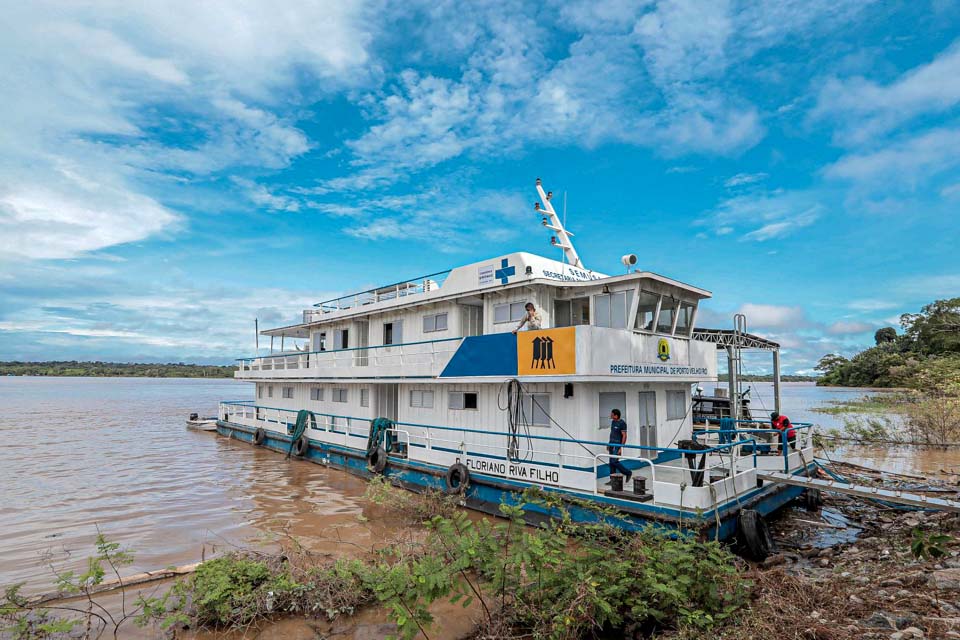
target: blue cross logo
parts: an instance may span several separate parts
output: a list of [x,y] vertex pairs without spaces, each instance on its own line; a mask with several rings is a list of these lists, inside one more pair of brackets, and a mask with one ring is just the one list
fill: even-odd
[[502,259],[501,264],[501,268],[495,271],[495,277],[500,279],[502,284],[507,284],[509,277],[515,275],[515,266],[508,266],[508,259]]

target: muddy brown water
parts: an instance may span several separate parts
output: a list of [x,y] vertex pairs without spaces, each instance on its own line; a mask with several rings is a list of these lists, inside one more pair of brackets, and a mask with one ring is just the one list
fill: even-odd
[[[129,573],[191,563],[232,547],[272,546],[285,536],[295,537],[312,550],[341,555],[363,552],[403,527],[382,512],[371,512],[362,497],[367,483],[346,473],[299,461],[210,434],[185,430],[184,420],[191,411],[214,415],[219,400],[247,398],[250,386],[230,380],[114,378],[32,378],[0,377],[0,438],[0,586],[23,581],[25,593],[48,592],[53,581],[49,563],[61,570],[82,568],[98,532],[130,548],[136,556]],[[936,474],[940,469],[960,464],[957,453],[907,447],[897,449],[849,447],[831,455],[895,471]],[[863,396],[863,390],[824,389],[802,384],[785,384],[782,410],[796,422],[811,420],[826,427],[843,426],[839,418],[810,411],[814,407],[832,400]],[[769,384],[754,383],[755,407],[758,411],[773,405]]]

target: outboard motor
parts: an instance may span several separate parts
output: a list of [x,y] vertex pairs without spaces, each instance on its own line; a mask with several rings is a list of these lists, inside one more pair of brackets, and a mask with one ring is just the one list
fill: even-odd
[[189,413],[189,420],[194,421],[195,421],[199,418],[198,413],[193,412],[195,413]]

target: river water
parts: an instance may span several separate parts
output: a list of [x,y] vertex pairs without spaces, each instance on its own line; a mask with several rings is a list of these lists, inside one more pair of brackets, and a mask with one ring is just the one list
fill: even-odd
[[[230,380],[115,378],[56,378],[4,377],[0,379],[0,438],[0,585],[26,581],[25,592],[47,591],[53,583],[48,561],[62,568],[80,568],[91,551],[97,530],[134,550],[136,560],[130,572],[191,563],[227,547],[269,543],[290,534],[312,549],[342,554],[375,545],[394,525],[381,514],[365,518],[364,481],[346,473],[295,460],[210,434],[185,430],[184,419],[192,411],[215,416],[219,400],[246,398],[250,385]],[[808,384],[788,384],[784,386],[782,411],[795,422],[814,421],[826,427],[841,426],[835,417],[810,411],[828,401],[862,396],[863,390],[825,389]],[[859,450],[842,452],[845,459],[890,469],[935,473],[946,464],[936,453],[905,449],[901,452]],[[755,383],[753,405],[758,412],[772,407],[772,385]]]

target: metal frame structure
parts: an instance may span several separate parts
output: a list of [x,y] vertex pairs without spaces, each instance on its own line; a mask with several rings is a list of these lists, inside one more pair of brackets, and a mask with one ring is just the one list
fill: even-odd
[[545,214],[542,225],[556,233],[553,244],[563,250],[568,264],[581,269],[585,268],[573,245],[572,238],[573,234],[567,231],[552,205],[552,192],[544,192],[541,179],[537,177],[536,186],[541,202],[535,203],[535,209],[539,212]]
[[741,362],[740,351],[744,349],[766,351],[772,352],[773,363],[774,404],[777,414],[781,409],[781,400],[780,345],[768,339],[747,332],[746,317],[739,313],[735,318],[735,329],[720,329],[694,328],[691,339],[716,344],[718,349],[727,350],[729,384],[731,400],[731,414],[734,419],[740,419],[739,387],[740,383],[740,366]]

